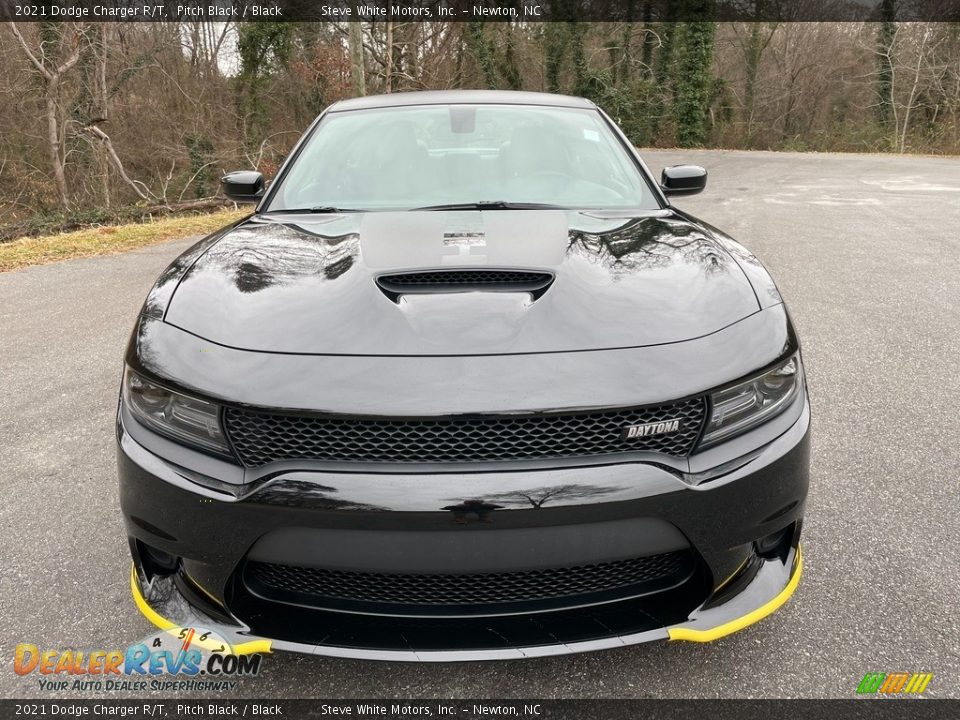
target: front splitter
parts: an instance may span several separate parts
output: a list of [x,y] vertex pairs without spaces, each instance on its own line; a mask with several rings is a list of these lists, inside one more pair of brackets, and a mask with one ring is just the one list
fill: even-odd
[[156,578],[148,584],[142,581],[134,566],[131,572],[130,587],[136,606],[150,622],[164,631],[184,627],[200,627],[215,631],[230,643],[235,654],[263,653],[278,650],[334,657],[413,662],[450,662],[532,658],[608,649],[659,640],[710,642],[739,631],[765,618],[786,603],[798,587],[803,567],[802,553],[799,546],[790,551],[785,562],[775,559],[765,560],[750,583],[739,593],[724,603],[707,609],[696,608],[683,623],[632,634],[617,635],[590,640],[532,646],[461,650],[385,650],[312,644],[257,638],[242,623],[232,627],[212,618],[188,603],[170,577]]

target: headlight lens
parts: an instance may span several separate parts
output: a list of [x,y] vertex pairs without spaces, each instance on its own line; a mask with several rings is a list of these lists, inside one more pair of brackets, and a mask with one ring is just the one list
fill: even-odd
[[711,413],[699,446],[703,448],[744,432],[769,419],[786,409],[798,393],[803,381],[799,355],[795,355],[762,375],[729,388],[711,394]]
[[137,420],[159,433],[186,444],[223,454],[230,454],[229,448],[220,425],[218,406],[211,403],[168,390],[149,381],[127,368],[124,376],[123,397],[126,406]]

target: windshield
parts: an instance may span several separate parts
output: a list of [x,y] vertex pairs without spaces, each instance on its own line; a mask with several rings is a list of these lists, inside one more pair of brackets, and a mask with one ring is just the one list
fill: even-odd
[[276,187],[267,210],[392,210],[480,204],[490,207],[551,206],[580,209],[655,209],[660,206],[636,164],[596,110],[500,105],[448,105],[373,109],[327,114]]

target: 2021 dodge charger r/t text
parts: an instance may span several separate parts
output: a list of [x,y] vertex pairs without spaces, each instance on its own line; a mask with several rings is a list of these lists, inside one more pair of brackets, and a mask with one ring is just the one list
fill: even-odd
[[802,568],[799,540],[808,482],[809,408],[798,339],[774,282],[752,254],[721,232],[671,206],[668,197],[702,191],[707,173],[695,165],[666,168],[659,185],[614,122],[587,100],[545,94],[467,91],[399,94],[342,101],[327,109],[304,134],[269,188],[255,171],[231,172],[222,182],[229,198],[257,203],[253,215],[199,242],[173,262],[149,293],[129,343],[117,422],[121,501],[133,559],[131,589],[141,610],[157,624],[215,628],[232,642],[329,655],[405,660],[452,660],[523,657],[589,650],[659,639],[707,641],[745,627],[780,607],[796,588]]

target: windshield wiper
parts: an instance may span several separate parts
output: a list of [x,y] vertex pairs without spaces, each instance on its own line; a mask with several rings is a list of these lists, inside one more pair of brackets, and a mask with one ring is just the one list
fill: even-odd
[[411,210],[422,211],[435,211],[439,210],[443,211],[478,210],[516,210],[539,209],[562,209],[562,207],[554,204],[518,202],[511,202],[499,200],[494,200],[490,201],[482,201],[467,203],[453,203],[428,206],[414,208]]
[[301,208],[279,209],[267,211],[268,214],[334,214],[356,212],[360,210],[349,208],[340,208],[332,206],[316,206],[308,208]]

